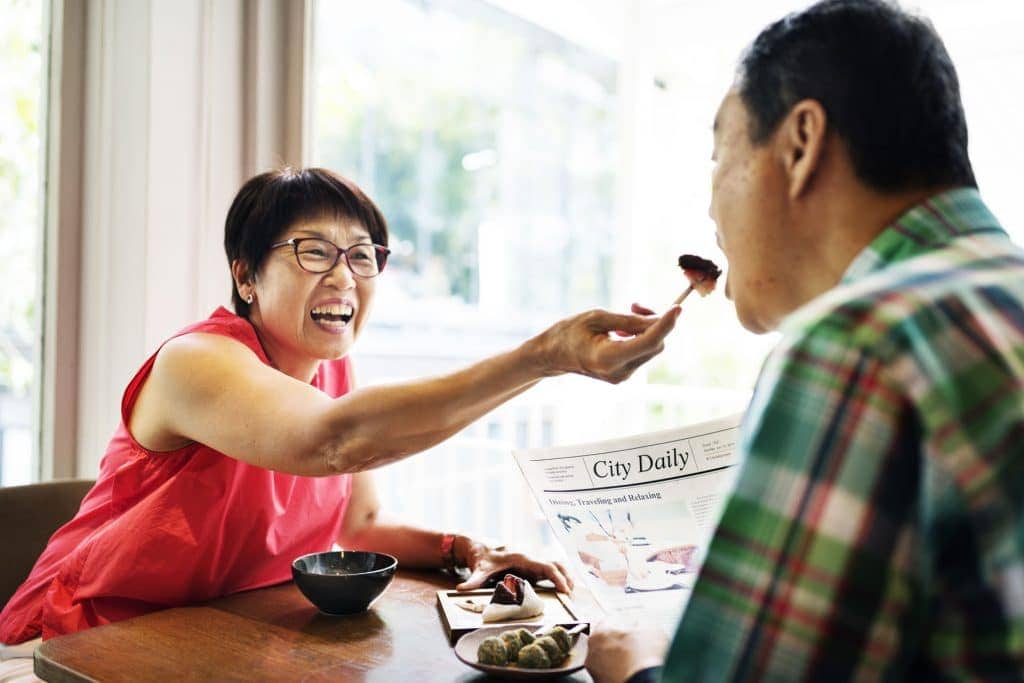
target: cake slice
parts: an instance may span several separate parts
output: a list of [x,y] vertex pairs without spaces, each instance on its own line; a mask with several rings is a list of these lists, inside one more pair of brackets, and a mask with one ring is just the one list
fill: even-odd
[[516,619],[525,619],[539,615],[544,612],[544,603],[537,595],[532,586],[525,580],[513,574],[508,574],[496,585],[491,601],[484,609],[482,615],[482,620],[486,623]]

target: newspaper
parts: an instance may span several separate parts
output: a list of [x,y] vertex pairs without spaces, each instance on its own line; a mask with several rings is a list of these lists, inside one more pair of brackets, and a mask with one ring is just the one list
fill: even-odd
[[580,445],[518,451],[513,454],[552,528],[601,608],[608,614],[628,623],[638,621],[661,627],[667,634],[673,633],[689,597],[723,503],[734,482],[738,461],[738,430],[741,414],[693,426]]

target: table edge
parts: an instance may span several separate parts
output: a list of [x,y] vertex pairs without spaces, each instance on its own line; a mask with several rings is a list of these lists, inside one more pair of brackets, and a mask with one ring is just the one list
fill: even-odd
[[44,641],[33,653],[33,671],[36,676],[44,681],[62,683],[66,681],[79,682],[97,683],[96,679],[80,674],[67,667],[48,658],[44,650],[48,644]]

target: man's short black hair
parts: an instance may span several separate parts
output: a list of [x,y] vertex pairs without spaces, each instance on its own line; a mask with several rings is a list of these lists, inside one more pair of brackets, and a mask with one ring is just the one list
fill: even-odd
[[[251,275],[258,271],[274,242],[291,227],[299,223],[324,218],[338,218],[356,221],[366,228],[375,244],[388,246],[388,228],[384,217],[372,200],[352,181],[328,170],[320,168],[295,169],[285,168],[258,174],[246,182],[236,195],[225,221],[224,246],[229,266],[236,258],[245,263]],[[232,302],[237,315],[248,318],[249,306],[241,297],[232,281]]]
[[872,189],[888,192],[949,186],[977,186],[967,151],[968,136],[957,75],[942,41],[930,23],[882,0],[825,0],[775,22],[762,31],[742,57],[739,72],[739,93],[752,118],[750,137],[755,144],[766,141],[795,103],[805,99],[817,100],[825,109],[831,129],[844,141],[858,178]]

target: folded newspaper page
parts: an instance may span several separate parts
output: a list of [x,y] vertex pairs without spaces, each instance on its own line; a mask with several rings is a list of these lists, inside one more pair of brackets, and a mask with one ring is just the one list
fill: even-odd
[[642,621],[672,634],[686,604],[725,498],[733,484],[738,462],[738,430],[741,414],[693,426],[580,445],[519,451],[513,455],[556,535],[603,610],[624,622]]

